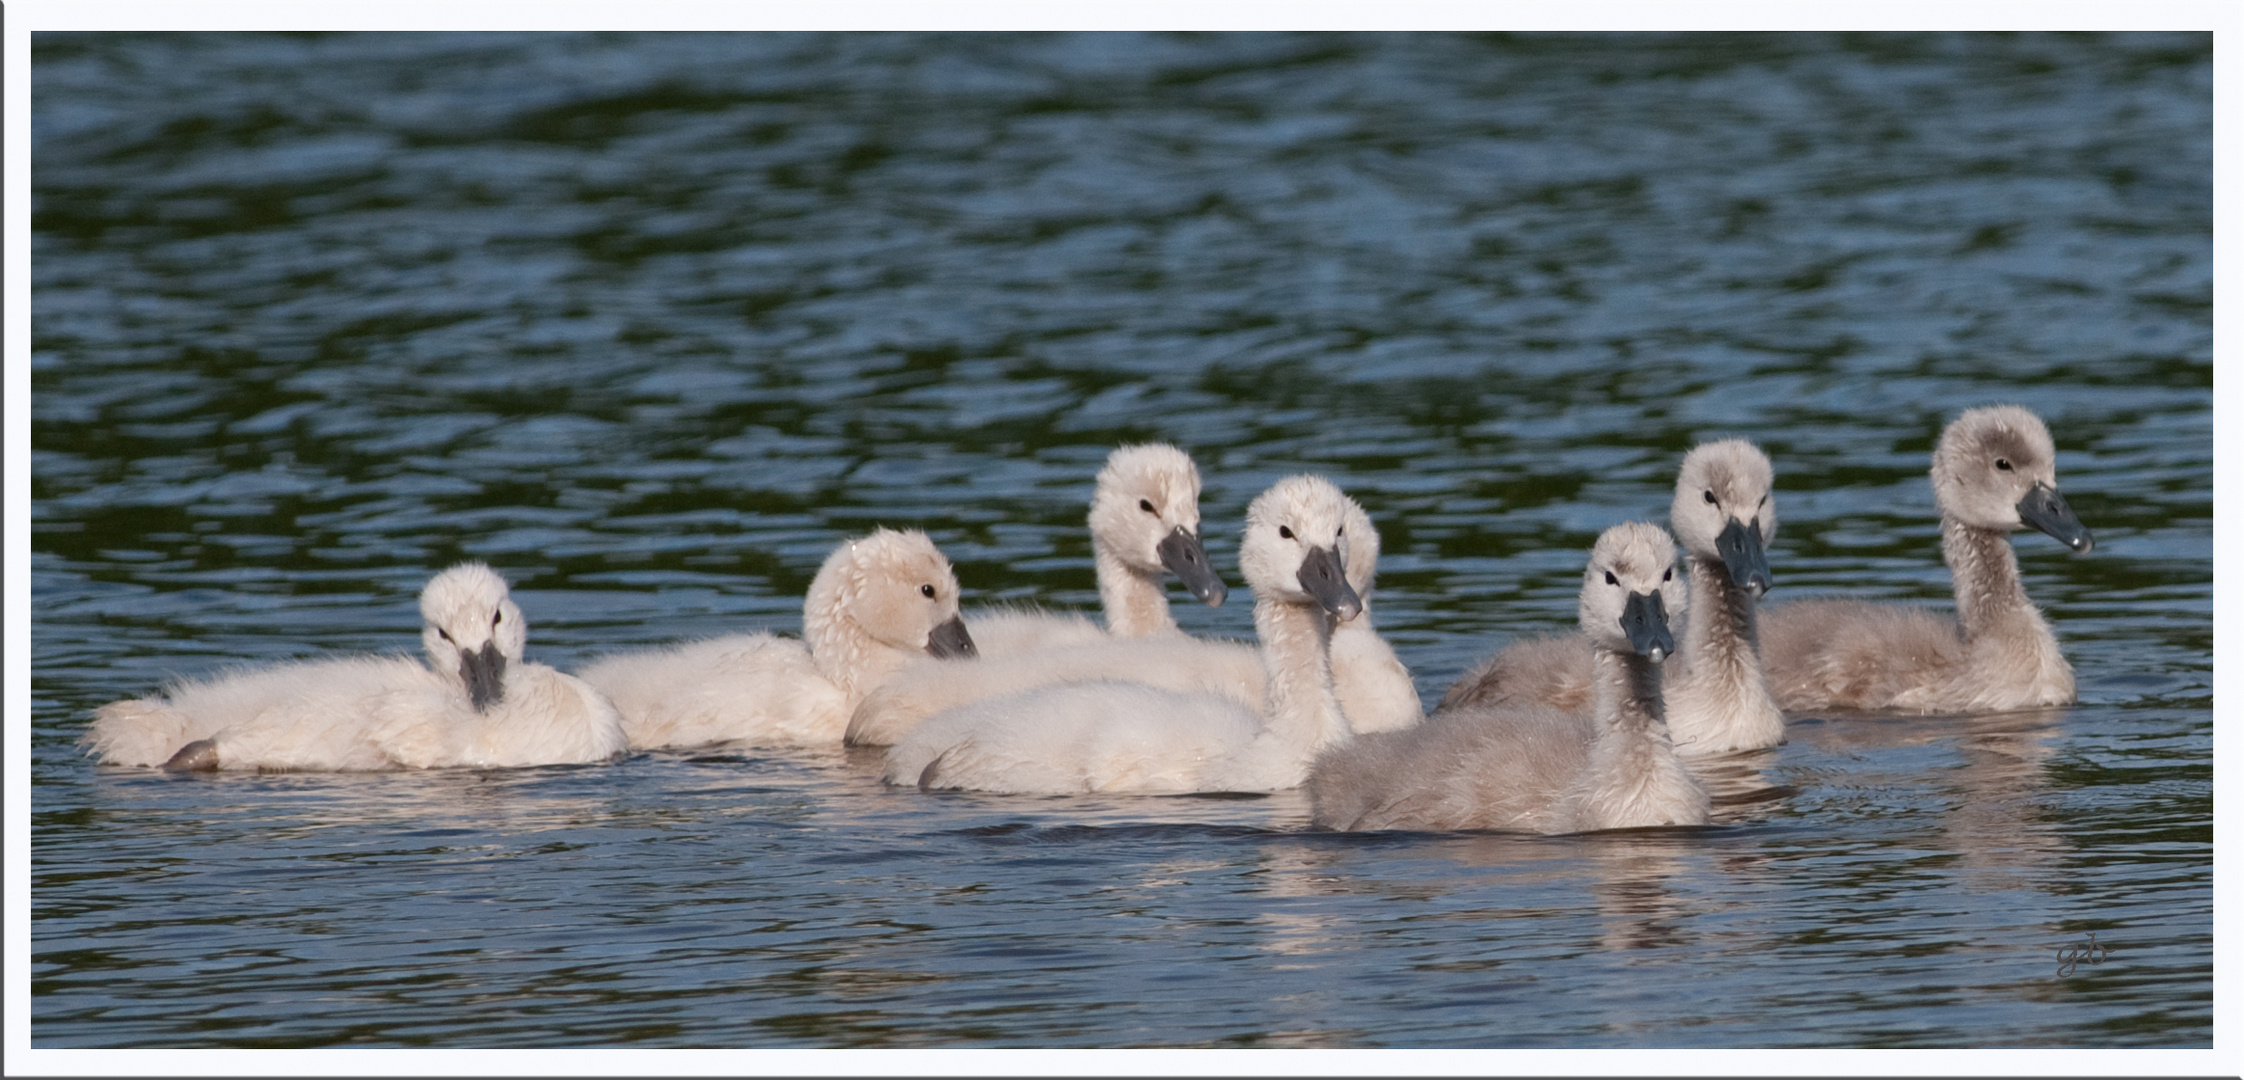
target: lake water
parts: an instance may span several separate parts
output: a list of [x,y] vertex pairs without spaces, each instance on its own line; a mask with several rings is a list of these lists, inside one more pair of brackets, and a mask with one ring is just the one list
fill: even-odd
[[[387,35],[37,37],[33,54],[31,1042],[35,1047],[1891,1047],[2212,1046],[2212,43],[2207,35],[1766,37]],[[802,592],[830,547],[875,525],[925,528],[955,561],[969,604],[1097,605],[1083,512],[1097,465],[1120,441],[1174,440],[1199,458],[1210,552],[1235,589],[1224,608],[1175,605],[1193,633],[1252,636],[1235,553],[1245,503],[1279,475],[1323,472],[1365,505],[1386,540],[1376,613],[1430,704],[1464,668],[1514,636],[1567,629],[1587,545],[1610,523],[1665,514],[1676,462],[1699,439],[1753,437],[1778,468],[1777,601],[1832,593],[1948,604],[1926,459],[1947,418],[1990,401],[2031,406],[2054,430],[2064,493],[2099,542],[2084,558],[2033,532],[2016,537],[2025,578],[2080,674],[2077,707],[1994,717],[1796,718],[1788,745],[1725,763],[1715,827],[1559,838],[1312,832],[1304,796],[1021,798],[884,789],[875,752],[640,753],[614,766],[420,774],[176,776],[92,765],[74,746],[94,706],[245,661],[418,648],[417,590],[434,569],[473,556],[506,573],[531,624],[531,658],[569,669],[606,650],[749,628],[798,629]],[[2109,955],[2061,976],[2056,956],[2093,935]]]

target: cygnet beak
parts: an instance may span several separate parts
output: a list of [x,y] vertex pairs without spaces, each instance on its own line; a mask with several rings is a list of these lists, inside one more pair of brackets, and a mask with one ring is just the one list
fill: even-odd
[[1179,526],[1157,546],[1157,552],[1163,565],[1183,583],[1197,599],[1212,607],[1220,606],[1227,597],[1227,587],[1212,567],[1199,537]]
[[1304,590],[1314,597],[1327,613],[1342,621],[1354,618],[1362,611],[1361,600],[1345,578],[1339,558],[1332,548],[1311,548],[1297,573],[1297,579]]
[[1661,594],[1656,591],[1644,594],[1630,593],[1619,621],[1634,650],[1658,664],[1675,651],[1675,643],[1669,628]]
[[939,659],[958,658],[974,658],[978,656],[978,651],[961,616],[955,617],[933,628],[929,634],[926,652]]
[[2056,489],[2037,482],[2017,506],[2021,520],[2026,524],[2063,542],[2077,554],[2087,554],[2094,546],[2092,533],[2073,513]]
[[1715,543],[1716,550],[1736,585],[1747,590],[1755,597],[1764,594],[1773,582],[1762,541],[1757,518],[1750,522],[1742,522],[1733,518],[1717,537]]
[[502,700],[504,691],[503,678],[506,662],[495,641],[488,641],[480,651],[460,650],[462,675],[474,710],[479,713],[487,711],[488,707]]

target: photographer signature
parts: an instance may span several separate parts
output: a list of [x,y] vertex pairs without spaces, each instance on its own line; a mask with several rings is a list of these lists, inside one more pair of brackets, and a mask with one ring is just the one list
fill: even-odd
[[2085,961],[2093,965],[2100,965],[2110,954],[2112,950],[2109,946],[2101,946],[2096,943],[2094,933],[2090,931],[2088,943],[2084,946],[2073,946],[2061,947],[2058,951],[2058,976],[2063,977],[2070,976],[2078,962]]

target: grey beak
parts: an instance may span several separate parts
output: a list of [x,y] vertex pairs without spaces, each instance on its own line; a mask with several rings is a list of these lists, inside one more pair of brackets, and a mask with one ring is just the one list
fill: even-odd
[[478,653],[461,649],[461,668],[473,709],[479,713],[486,712],[489,706],[502,700],[504,691],[503,678],[506,662],[504,655],[500,653],[495,641],[488,641]]
[[1716,538],[1715,547],[1735,584],[1757,597],[1765,593],[1773,582],[1756,518],[1750,523],[1737,521],[1734,517]]
[[1210,564],[1200,539],[1180,525],[1157,546],[1157,552],[1163,565],[1183,583],[1197,599],[1212,607],[1220,606],[1227,597],[1227,587]]
[[1656,591],[1648,594],[1631,593],[1619,621],[1634,650],[1658,664],[1675,651],[1675,643],[1670,631],[1661,594]]
[[978,656],[978,651],[961,617],[954,617],[930,630],[926,651],[938,659],[959,658],[974,658]]
[[2074,514],[2056,490],[2037,482],[2017,506],[2020,517],[2024,523],[2063,542],[2077,554],[2085,554],[2092,550],[2094,543],[2092,533]]
[[1326,612],[1343,621],[1356,617],[1362,610],[1361,600],[1345,578],[1339,559],[1332,548],[1311,548],[1297,574],[1297,579],[1304,590],[1314,596]]

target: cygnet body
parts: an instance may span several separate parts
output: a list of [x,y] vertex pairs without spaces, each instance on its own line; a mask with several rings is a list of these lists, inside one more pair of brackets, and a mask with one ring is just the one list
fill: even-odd
[[583,670],[582,677],[614,699],[634,748],[688,748],[723,743],[759,746],[821,745],[839,742],[853,709],[869,690],[908,666],[915,657],[973,656],[977,644],[958,615],[959,587],[948,561],[923,532],[878,529],[864,538],[844,542],[826,559],[805,596],[804,639],[782,638],[767,632],[726,636],[668,648],[610,656]]
[[1357,616],[1361,604],[1345,576],[1349,499],[1322,477],[1296,476],[1280,481],[1251,504],[1240,554],[1242,573],[1257,595],[1254,613],[1265,668],[1263,701],[1250,708],[1229,694],[1184,692],[1135,682],[1103,681],[1046,685],[948,710],[917,726],[889,751],[884,780],[929,789],[966,789],[1022,793],[1265,791],[1298,785],[1318,751],[1351,736],[1331,686],[1328,650],[1332,621]]
[[[866,696],[851,721],[847,740],[853,745],[892,745],[926,718],[950,709],[1051,684],[1121,681],[1180,692],[1228,696],[1248,710],[1260,709],[1265,695],[1265,665],[1258,648],[1241,642],[1201,640],[1178,633],[1154,633],[1143,637],[1081,642],[1008,657],[986,656],[971,663],[917,664]],[[1389,644],[1372,628],[1368,604],[1379,556],[1379,535],[1359,504],[1346,500],[1346,577],[1363,607],[1355,617],[1339,622],[1332,635],[1330,660],[1335,689],[1352,729],[1358,733],[1398,729],[1423,719],[1414,683]]]
[[187,770],[350,771],[445,767],[508,767],[608,761],[624,753],[626,742],[617,710],[591,686],[544,665],[523,661],[527,627],[502,578],[478,562],[453,567],[432,579],[421,595],[427,667],[403,657],[360,657],[305,661],[174,684],[163,697],[116,702],[100,709],[82,744],[109,763]]
[[[1772,466],[1764,453],[1747,441],[1732,439],[1701,444],[1688,453],[1679,468],[1670,523],[1686,551],[1693,615],[1682,623],[1682,644],[1664,684],[1667,724],[1678,753],[1694,757],[1770,747],[1785,742],[1782,716],[1764,678],[1756,630],[1757,598],[1772,583],[1765,553],[1776,532]],[[1459,680],[1443,697],[1442,710],[1472,704],[1532,704],[1570,712],[1587,712],[1592,702],[1592,649],[1584,634],[1515,642]]]
[[1609,529],[1594,546],[1581,593],[1580,619],[1594,656],[1591,723],[1577,714],[1529,704],[1477,703],[1441,710],[1416,728],[1357,739],[1320,756],[1308,783],[1316,826],[1340,830],[1510,830],[1557,833],[1707,822],[1707,793],[1673,752],[1663,719],[1659,663],[1675,646],[1667,620],[1685,609],[1687,590],[1674,569],[1674,542],[1663,529],[1646,523],[1629,523]]
[[1786,711],[1840,710],[1933,713],[1992,712],[2072,703],[2076,693],[2074,676],[2042,614],[2025,594],[2008,533],[2030,525],[2083,554],[2093,549],[2093,536],[2058,495],[2053,441],[2040,418],[2016,405],[1967,410],[1947,426],[1932,458],[1931,477],[1941,516],[1942,550],[1954,582],[1956,617],[1908,605],[1820,599],[1773,606],[1762,614],[1763,663],[1776,700]]
[[1027,608],[1005,608],[969,613],[965,619],[983,657],[998,659],[1072,645],[1178,633],[1164,585],[1165,575],[1174,574],[1199,601],[1220,607],[1228,590],[1211,566],[1199,536],[1201,479],[1191,456],[1171,444],[1124,445],[1113,451],[1097,477],[1088,516],[1096,576],[1106,624],[1104,631],[1080,615]]

